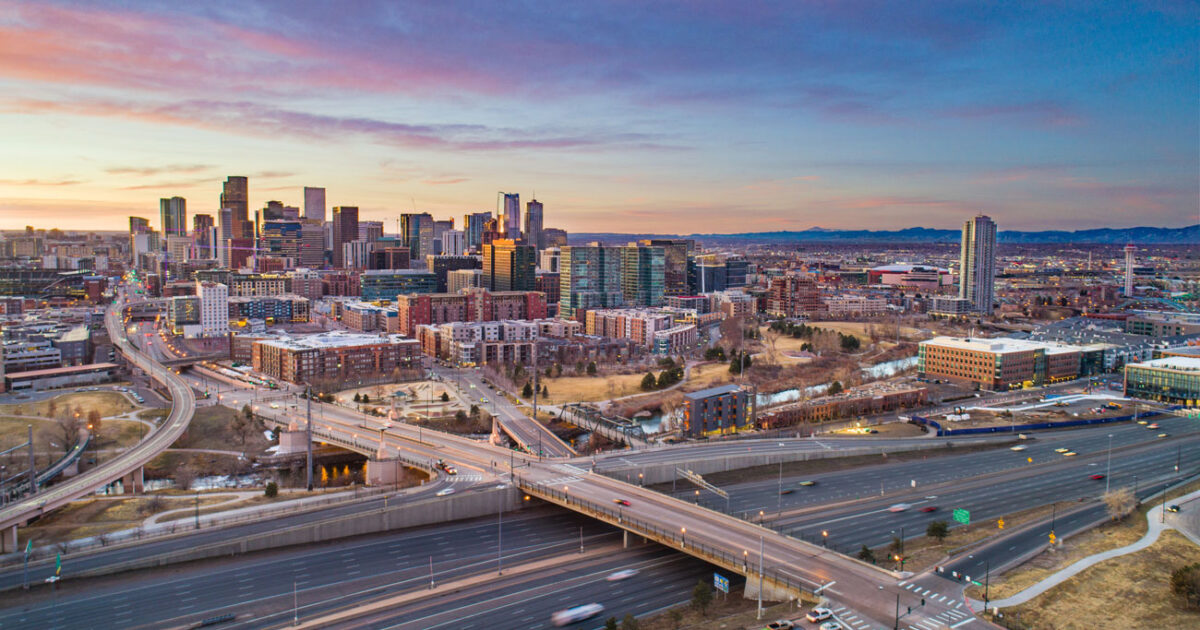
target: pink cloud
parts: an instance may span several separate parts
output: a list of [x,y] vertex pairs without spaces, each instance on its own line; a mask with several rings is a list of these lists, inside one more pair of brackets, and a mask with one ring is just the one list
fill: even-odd
[[1028,123],[1044,127],[1074,127],[1085,123],[1083,116],[1065,104],[1044,100],[1030,102],[1002,104],[974,104],[947,109],[944,114],[961,119],[994,119]]

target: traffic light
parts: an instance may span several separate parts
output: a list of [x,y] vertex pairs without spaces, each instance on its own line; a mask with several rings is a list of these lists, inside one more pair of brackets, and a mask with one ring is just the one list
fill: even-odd
[[1000,529],[1004,529],[1004,522],[1003,518],[999,518],[1001,519],[998,519],[998,528]]
[[1054,545],[1056,541],[1056,536],[1055,534],[1052,530],[1049,534],[1049,541],[1051,545]]

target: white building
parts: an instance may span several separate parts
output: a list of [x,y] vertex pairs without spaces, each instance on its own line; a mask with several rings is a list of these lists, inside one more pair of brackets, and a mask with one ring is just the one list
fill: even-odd
[[229,294],[227,285],[218,283],[197,281],[197,294],[200,298],[200,319],[201,337],[225,336],[228,332],[228,310]]
[[873,315],[885,312],[887,308],[887,301],[883,298],[852,295],[839,295],[823,299],[831,316]]

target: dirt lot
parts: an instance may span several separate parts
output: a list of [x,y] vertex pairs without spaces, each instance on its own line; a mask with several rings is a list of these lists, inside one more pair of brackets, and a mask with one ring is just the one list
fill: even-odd
[[58,413],[79,408],[85,414],[93,409],[99,411],[102,417],[109,417],[123,414],[136,408],[123,394],[109,391],[97,391],[95,392],[74,392],[60,395],[45,401],[8,405],[0,405],[0,415],[22,415],[47,417],[52,403]]
[[1003,610],[1003,623],[1013,628],[1052,628],[1068,630],[1109,627],[1122,610],[1142,628],[1193,628],[1200,624],[1200,613],[1180,609],[1169,589],[1169,578],[1171,570],[1181,565],[1200,562],[1200,549],[1175,531],[1165,531],[1154,545],[1145,550],[1105,561],[1086,570],[1027,604]]

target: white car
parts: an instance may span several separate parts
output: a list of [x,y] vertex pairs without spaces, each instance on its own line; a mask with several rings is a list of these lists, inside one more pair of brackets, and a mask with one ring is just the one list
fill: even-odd
[[436,496],[440,497],[449,495],[455,492],[453,488],[447,488],[436,492]]
[[806,615],[806,619],[810,622],[819,622],[829,620],[832,616],[832,611],[827,608],[817,607],[819,608],[815,608]]
[[632,577],[638,575],[638,570],[634,569],[627,569],[612,573],[606,577],[606,580],[611,582],[616,581],[621,581]]
[[819,630],[843,630],[843,626],[837,622],[833,621],[830,621],[823,623],[819,626]]
[[597,603],[585,604],[587,605],[578,606],[553,613],[551,620],[555,626],[563,626],[594,617],[600,614],[604,611],[604,606]]
[[905,503],[900,503],[892,505],[887,510],[894,513],[907,511],[911,508],[911,504]]
[[1014,451],[1018,452],[1026,450],[1026,447],[1022,445],[1011,446],[1009,450]]

